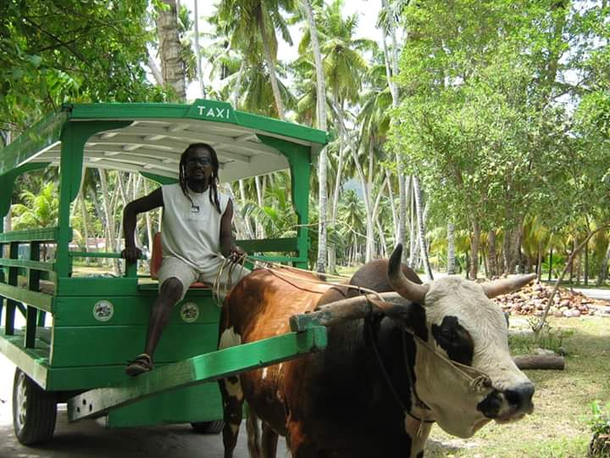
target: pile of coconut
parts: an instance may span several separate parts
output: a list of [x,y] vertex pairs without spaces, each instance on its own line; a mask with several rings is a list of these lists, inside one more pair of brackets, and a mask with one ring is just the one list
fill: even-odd
[[[553,286],[548,286],[543,284],[536,280],[534,283],[527,286],[516,292],[496,297],[494,301],[502,306],[503,310],[513,315],[530,315],[541,316],[547,304],[553,290]],[[560,287],[557,292],[553,300],[553,303],[549,311],[549,316],[562,317],[577,317],[591,315],[610,315],[610,301],[598,300],[590,298],[579,292],[569,289]]]

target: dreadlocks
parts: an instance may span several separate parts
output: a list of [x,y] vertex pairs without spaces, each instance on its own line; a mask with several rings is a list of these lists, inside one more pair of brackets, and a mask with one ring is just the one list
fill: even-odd
[[220,204],[218,194],[217,184],[219,180],[218,174],[219,164],[216,151],[209,145],[205,143],[193,143],[188,146],[181,156],[179,167],[179,180],[180,186],[185,196],[194,204],[188,192],[187,184],[186,169],[187,161],[189,154],[200,148],[207,150],[210,154],[211,158],[213,171],[208,183],[210,190],[209,197],[211,202],[216,208],[219,213],[221,213]]

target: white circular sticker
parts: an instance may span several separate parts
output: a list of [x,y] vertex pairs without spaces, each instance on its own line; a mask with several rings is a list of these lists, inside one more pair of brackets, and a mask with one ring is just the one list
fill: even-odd
[[93,314],[96,320],[103,322],[109,321],[112,317],[114,313],[114,307],[112,303],[106,300],[101,300],[96,303],[93,308]]
[[192,302],[186,302],[181,306],[180,314],[184,322],[190,323],[194,322],[198,319],[199,315],[199,307],[196,303]]

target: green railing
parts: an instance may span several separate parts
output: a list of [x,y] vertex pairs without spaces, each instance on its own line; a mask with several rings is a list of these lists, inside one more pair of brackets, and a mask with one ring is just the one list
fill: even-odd
[[[41,272],[54,272],[55,263],[51,262],[41,261],[41,244],[55,244],[58,237],[59,229],[58,227],[0,233],[0,277],[0,320],[3,306],[6,300],[5,329],[5,335],[15,335],[15,313],[18,309],[26,319],[25,347],[33,348],[35,344],[36,332],[36,326],[44,326],[45,312],[53,312],[53,294],[48,294],[40,291]],[[29,245],[29,259],[19,259],[19,245]],[[27,282],[26,289],[19,286],[19,272],[25,272]],[[4,246],[8,244],[8,257],[4,257]]]

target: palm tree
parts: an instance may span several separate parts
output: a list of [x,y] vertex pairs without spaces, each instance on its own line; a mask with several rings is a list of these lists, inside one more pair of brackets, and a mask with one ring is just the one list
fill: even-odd
[[186,86],[185,65],[182,54],[182,48],[179,37],[176,0],[160,0],[156,7],[157,17],[157,25],[159,40],[159,54],[161,62],[162,74],[162,80],[165,85],[170,87],[174,92],[179,100],[185,100],[186,96]]
[[279,80],[276,73],[277,43],[276,31],[279,30],[284,40],[292,44],[286,21],[280,11],[291,12],[295,9],[295,0],[220,0],[218,7],[218,17],[227,23],[231,37],[231,47],[243,51],[243,55],[250,63],[261,62],[260,58],[262,49],[262,60],[265,64],[270,81],[274,98],[277,115],[280,119],[285,119],[285,107]]
[[58,216],[59,206],[59,199],[55,182],[49,182],[40,188],[38,193],[26,190],[21,193],[21,199],[25,204],[19,203],[13,204],[11,208],[14,216],[13,225],[13,230],[21,230],[39,228],[52,227],[56,225]]

